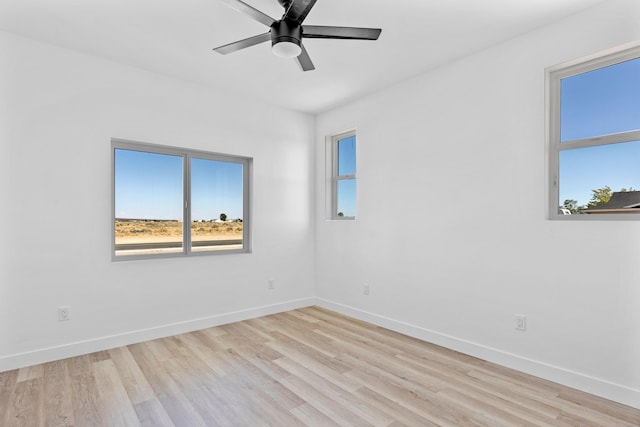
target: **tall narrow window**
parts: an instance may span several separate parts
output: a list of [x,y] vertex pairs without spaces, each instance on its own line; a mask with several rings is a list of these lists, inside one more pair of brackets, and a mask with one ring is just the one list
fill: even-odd
[[249,252],[249,181],[251,162],[249,158],[117,140],[113,140],[113,259],[126,259],[228,252]]
[[356,137],[355,132],[350,132],[337,135],[332,138],[333,166],[333,202],[332,215],[334,219],[354,219],[356,215]]
[[601,218],[603,214],[636,214],[640,213],[640,102],[640,47],[635,47],[584,61],[553,67],[546,72],[550,94],[549,116],[550,142],[550,216],[556,218],[571,215],[575,218]]

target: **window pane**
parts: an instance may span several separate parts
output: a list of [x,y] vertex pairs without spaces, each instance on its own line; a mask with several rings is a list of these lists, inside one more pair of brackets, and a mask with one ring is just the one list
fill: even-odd
[[592,191],[606,187],[610,188],[612,192],[617,192],[623,189],[629,190],[631,189],[640,190],[640,169],[637,164],[640,157],[640,140],[626,143],[611,144],[585,148],[560,151],[560,173],[559,206],[564,204],[564,200],[576,200],[578,206],[586,206],[592,197]]
[[337,183],[337,216],[342,217],[355,217],[356,211],[356,179],[347,179],[345,180],[339,180]]
[[243,165],[239,163],[197,158],[192,158],[191,163],[191,213],[192,223],[191,227],[192,251],[242,249],[243,245]]
[[561,80],[561,141],[567,141],[636,130],[640,130],[640,58],[638,58],[567,78]]
[[338,176],[356,174],[356,157],[355,144],[356,140],[355,135],[338,141]]
[[180,156],[151,153],[122,149],[115,149],[115,250],[116,256],[146,254],[151,253],[182,252],[183,230],[182,216],[183,184],[183,162]]

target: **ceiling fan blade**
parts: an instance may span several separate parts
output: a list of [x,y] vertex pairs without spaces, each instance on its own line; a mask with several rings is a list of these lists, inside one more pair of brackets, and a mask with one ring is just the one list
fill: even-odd
[[301,25],[304,20],[316,2],[318,0],[293,0],[288,9],[283,17],[283,19],[291,22],[295,22]]
[[263,34],[255,36],[224,45],[213,49],[215,51],[221,54],[228,54],[249,47],[271,40],[270,32],[268,32]]
[[269,27],[273,24],[276,20],[240,0],[220,0],[232,8],[238,11],[247,15],[253,19]]
[[302,30],[302,36],[306,38],[316,38],[339,39],[370,40],[377,40],[382,30],[378,28],[367,28],[347,27],[325,26],[303,25]]
[[315,67],[306,50],[304,46],[305,45],[300,44],[302,45],[300,46],[302,50],[300,54],[296,59],[297,62],[302,71],[308,71],[315,70]]

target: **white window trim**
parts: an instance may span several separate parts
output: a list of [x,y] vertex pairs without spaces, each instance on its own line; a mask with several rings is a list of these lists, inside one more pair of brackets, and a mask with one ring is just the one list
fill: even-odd
[[640,214],[601,214],[563,215],[558,212],[559,200],[559,162],[560,152],[567,150],[600,146],[610,144],[635,141],[640,140],[640,130],[617,133],[582,139],[560,142],[560,83],[562,79],[598,69],[640,57],[640,43],[634,42],[583,58],[549,67],[545,70],[546,102],[546,136],[549,153],[548,194],[548,211],[549,219],[556,220],[640,220]]
[[[251,222],[252,176],[253,158],[247,157],[197,150],[112,138],[111,143],[111,251],[112,261],[126,261],[146,259],[218,255],[237,253],[251,253]],[[115,231],[115,155],[116,149],[120,149],[178,156],[182,157],[183,163],[183,247],[181,252],[161,253],[116,256]],[[191,237],[190,176],[190,158],[225,161],[243,164],[243,244],[241,249],[221,249],[206,251],[191,251]]]
[[[331,181],[330,185],[331,189],[330,192],[331,196],[330,207],[331,210],[328,216],[330,220],[355,220],[356,216],[338,216],[338,181],[354,179],[357,183],[356,174],[342,175],[343,176],[338,175],[338,141],[356,135],[355,129],[348,131],[342,132],[331,136],[327,138],[329,141],[329,160],[331,171],[330,170]],[[356,171],[357,169],[357,149],[358,145],[356,140]]]

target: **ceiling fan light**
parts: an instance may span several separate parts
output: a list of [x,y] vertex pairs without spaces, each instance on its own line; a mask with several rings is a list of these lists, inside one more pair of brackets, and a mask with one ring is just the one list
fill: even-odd
[[277,56],[285,58],[294,58],[300,55],[301,51],[301,47],[297,44],[293,42],[289,41],[282,41],[272,45],[272,52]]

